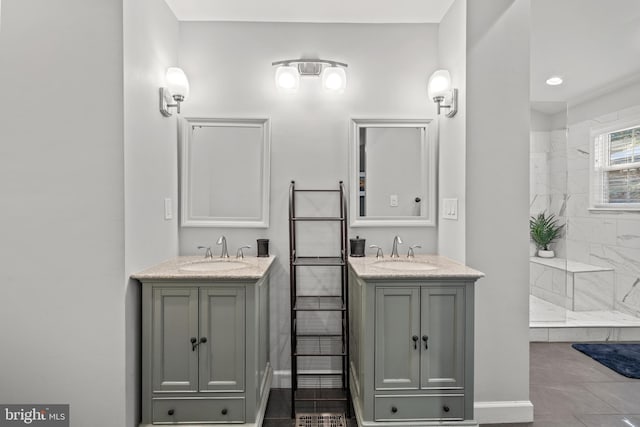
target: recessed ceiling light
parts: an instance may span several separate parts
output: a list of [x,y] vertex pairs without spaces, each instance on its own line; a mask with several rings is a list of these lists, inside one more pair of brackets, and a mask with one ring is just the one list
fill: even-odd
[[546,84],[552,86],[560,85],[563,83],[563,79],[561,77],[557,76],[552,76],[546,80]]

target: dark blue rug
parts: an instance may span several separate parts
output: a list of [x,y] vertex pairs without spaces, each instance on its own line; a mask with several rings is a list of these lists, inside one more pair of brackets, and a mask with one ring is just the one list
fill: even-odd
[[640,344],[572,344],[572,347],[585,354],[604,365],[618,373],[629,378],[640,379]]

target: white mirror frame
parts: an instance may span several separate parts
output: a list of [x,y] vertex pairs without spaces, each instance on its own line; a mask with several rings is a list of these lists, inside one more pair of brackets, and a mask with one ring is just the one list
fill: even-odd
[[[270,162],[270,143],[271,135],[269,118],[183,118],[180,122],[181,147],[180,194],[181,227],[223,227],[246,228],[267,228],[269,224]],[[261,219],[247,219],[232,217],[193,217],[186,207],[190,206],[190,195],[188,190],[190,187],[189,160],[189,141],[194,126],[211,127],[254,127],[262,129],[262,160],[261,183],[262,187],[261,196]],[[234,177],[230,176],[229,181],[223,184],[228,185],[233,182]]]
[[[351,118],[349,162],[350,223],[352,227],[397,227],[436,226],[436,205],[437,201],[436,192],[437,163],[436,154],[436,129],[430,129],[433,125],[431,119],[391,119]],[[359,215],[359,185],[360,181],[359,166],[360,157],[359,148],[359,137],[361,128],[372,128],[371,127],[390,128],[425,128],[421,140],[421,179],[426,188],[428,204],[425,215],[417,217],[363,217]]]

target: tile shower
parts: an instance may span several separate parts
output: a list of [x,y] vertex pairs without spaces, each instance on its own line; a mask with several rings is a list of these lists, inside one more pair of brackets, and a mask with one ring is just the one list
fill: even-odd
[[[530,142],[530,215],[544,211],[554,214],[565,227],[562,238],[552,245],[557,255],[555,259],[548,260],[535,257],[535,245],[531,244],[530,281],[532,306],[561,307],[567,318],[582,311],[592,315],[598,314],[605,320],[610,312],[622,319],[631,319],[630,324],[640,326],[640,307],[640,212],[622,212],[618,211],[596,212],[589,210],[590,144],[591,129],[608,122],[640,116],[640,106],[591,119],[566,124],[552,125],[563,121],[548,117],[549,129],[532,131]],[[590,323],[598,323],[591,317]],[[555,306],[546,306],[548,302]]]

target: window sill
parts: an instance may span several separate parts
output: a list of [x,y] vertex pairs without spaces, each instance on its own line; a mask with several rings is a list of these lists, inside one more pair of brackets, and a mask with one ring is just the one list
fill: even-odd
[[599,212],[640,212],[640,206],[636,206],[632,207],[630,206],[628,207],[591,207],[587,209],[589,210],[587,211],[596,213]]

